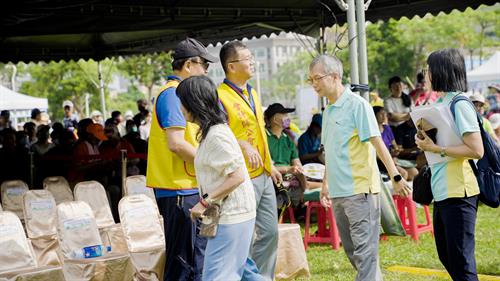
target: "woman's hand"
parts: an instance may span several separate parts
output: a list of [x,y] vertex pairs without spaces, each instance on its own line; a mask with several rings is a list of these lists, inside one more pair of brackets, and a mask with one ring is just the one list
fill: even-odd
[[206,209],[199,201],[191,210],[190,208],[190,215],[192,220],[195,221],[196,221],[197,218],[199,218],[203,217],[203,215]]
[[[432,140],[423,130],[419,130],[417,134],[415,136],[415,140],[416,144],[422,151],[426,151],[430,152],[437,153],[440,151],[440,147],[435,144]],[[419,138],[418,136],[420,133],[423,137],[423,139]]]

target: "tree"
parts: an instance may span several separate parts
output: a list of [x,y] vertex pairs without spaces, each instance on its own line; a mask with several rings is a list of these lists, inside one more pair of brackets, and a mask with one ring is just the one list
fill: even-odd
[[142,87],[146,89],[145,98],[149,101],[151,101],[155,87],[161,87],[167,76],[173,73],[171,66],[172,58],[170,53],[162,52],[160,53],[141,55],[119,58],[117,66],[118,69],[122,74],[131,79],[132,84],[138,89]]
[[[53,121],[63,119],[62,101],[66,100],[72,100],[75,110],[79,113],[80,117],[84,118],[85,99],[86,93],[90,94],[90,106],[93,108],[100,108],[100,93],[99,89],[96,85],[97,81],[97,62],[91,60],[87,61],[81,60],[77,62],[73,61],[65,62],[64,61],[47,63],[43,62],[36,64],[30,64],[23,67],[22,71],[29,75],[30,80],[25,82],[21,85],[21,92],[34,96],[48,98],[49,104],[49,113]],[[102,61],[105,84],[105,92],[107,92],[106,85],[109,80],[110,74],[113,66],[111,60],[106,59]]]

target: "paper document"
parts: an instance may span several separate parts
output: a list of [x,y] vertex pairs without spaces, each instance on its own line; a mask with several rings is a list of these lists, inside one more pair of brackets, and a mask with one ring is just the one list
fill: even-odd
[[[445,105],[436,105],[432,105],[417,107],[410,113],[412,120],[416,126],[417,121],[423,118],[435,128],[437,127],[436,144],[442,147],[456,146],[463,144],[462,138],[460,137],[452,115],[449,106]],[[442,157],[438,154],[429,152],[425,152],[425,154],[427,161],[430,165],[443,162],[447,162],[455,158],[449,157]]]

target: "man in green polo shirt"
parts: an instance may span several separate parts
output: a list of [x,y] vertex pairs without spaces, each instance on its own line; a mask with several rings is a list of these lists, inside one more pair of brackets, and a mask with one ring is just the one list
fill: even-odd
[[289,182],[292,183],[290,194],[293,203],[296,207],[302,198],[303,190],[306,186],[306,180],[303,174],[303,169],[299,157],[297,149],[293,141],[284,131],[290,124],[290,120],[288,114],[296,110],[293,108],[285,108],[281,103],[274,103],[268,107],[264,113],[266,124],[266,129],[268,145],[273,163],[279,172],[284,176],[288,175],[292,176]]

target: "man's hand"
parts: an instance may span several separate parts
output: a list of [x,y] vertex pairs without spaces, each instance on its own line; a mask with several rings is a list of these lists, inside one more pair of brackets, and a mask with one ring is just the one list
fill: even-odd
[[275,185],[279,186],[283,181],[282,175],[281,174],[278,170],[273,164],[271,167],[271,177]]
[[262,166],[264,166],[263,161],[258,150],[251,145],[251,144],[245,141],[240,140],[239,143],[246,158],[249,164],[251,169],[256,169]]
[[392,183],[394,190],[395,194],[396,194],[402,197],[408,197],[408,196],[411,192],[410,188],[409,188],[407,183],[404,178],[398,182],[396,182],[393,180],[392,179]]
[[290,166],[290,167],[287,172],[292,174],[295,175],[299,175],[304,173],[304,171],[302,167],[301,166],[293,165],[295,166]]
[[190,208],[190,215],[192,220],[195,221],[196,221],[197,218],[203,217],[203,215],[206,209],[199,201],[191,210]]
[[326,208],[330,208],[332,203],[329,197],[328,185],[324,183],[323,183],[320,194],[320,202],[322,206]]

